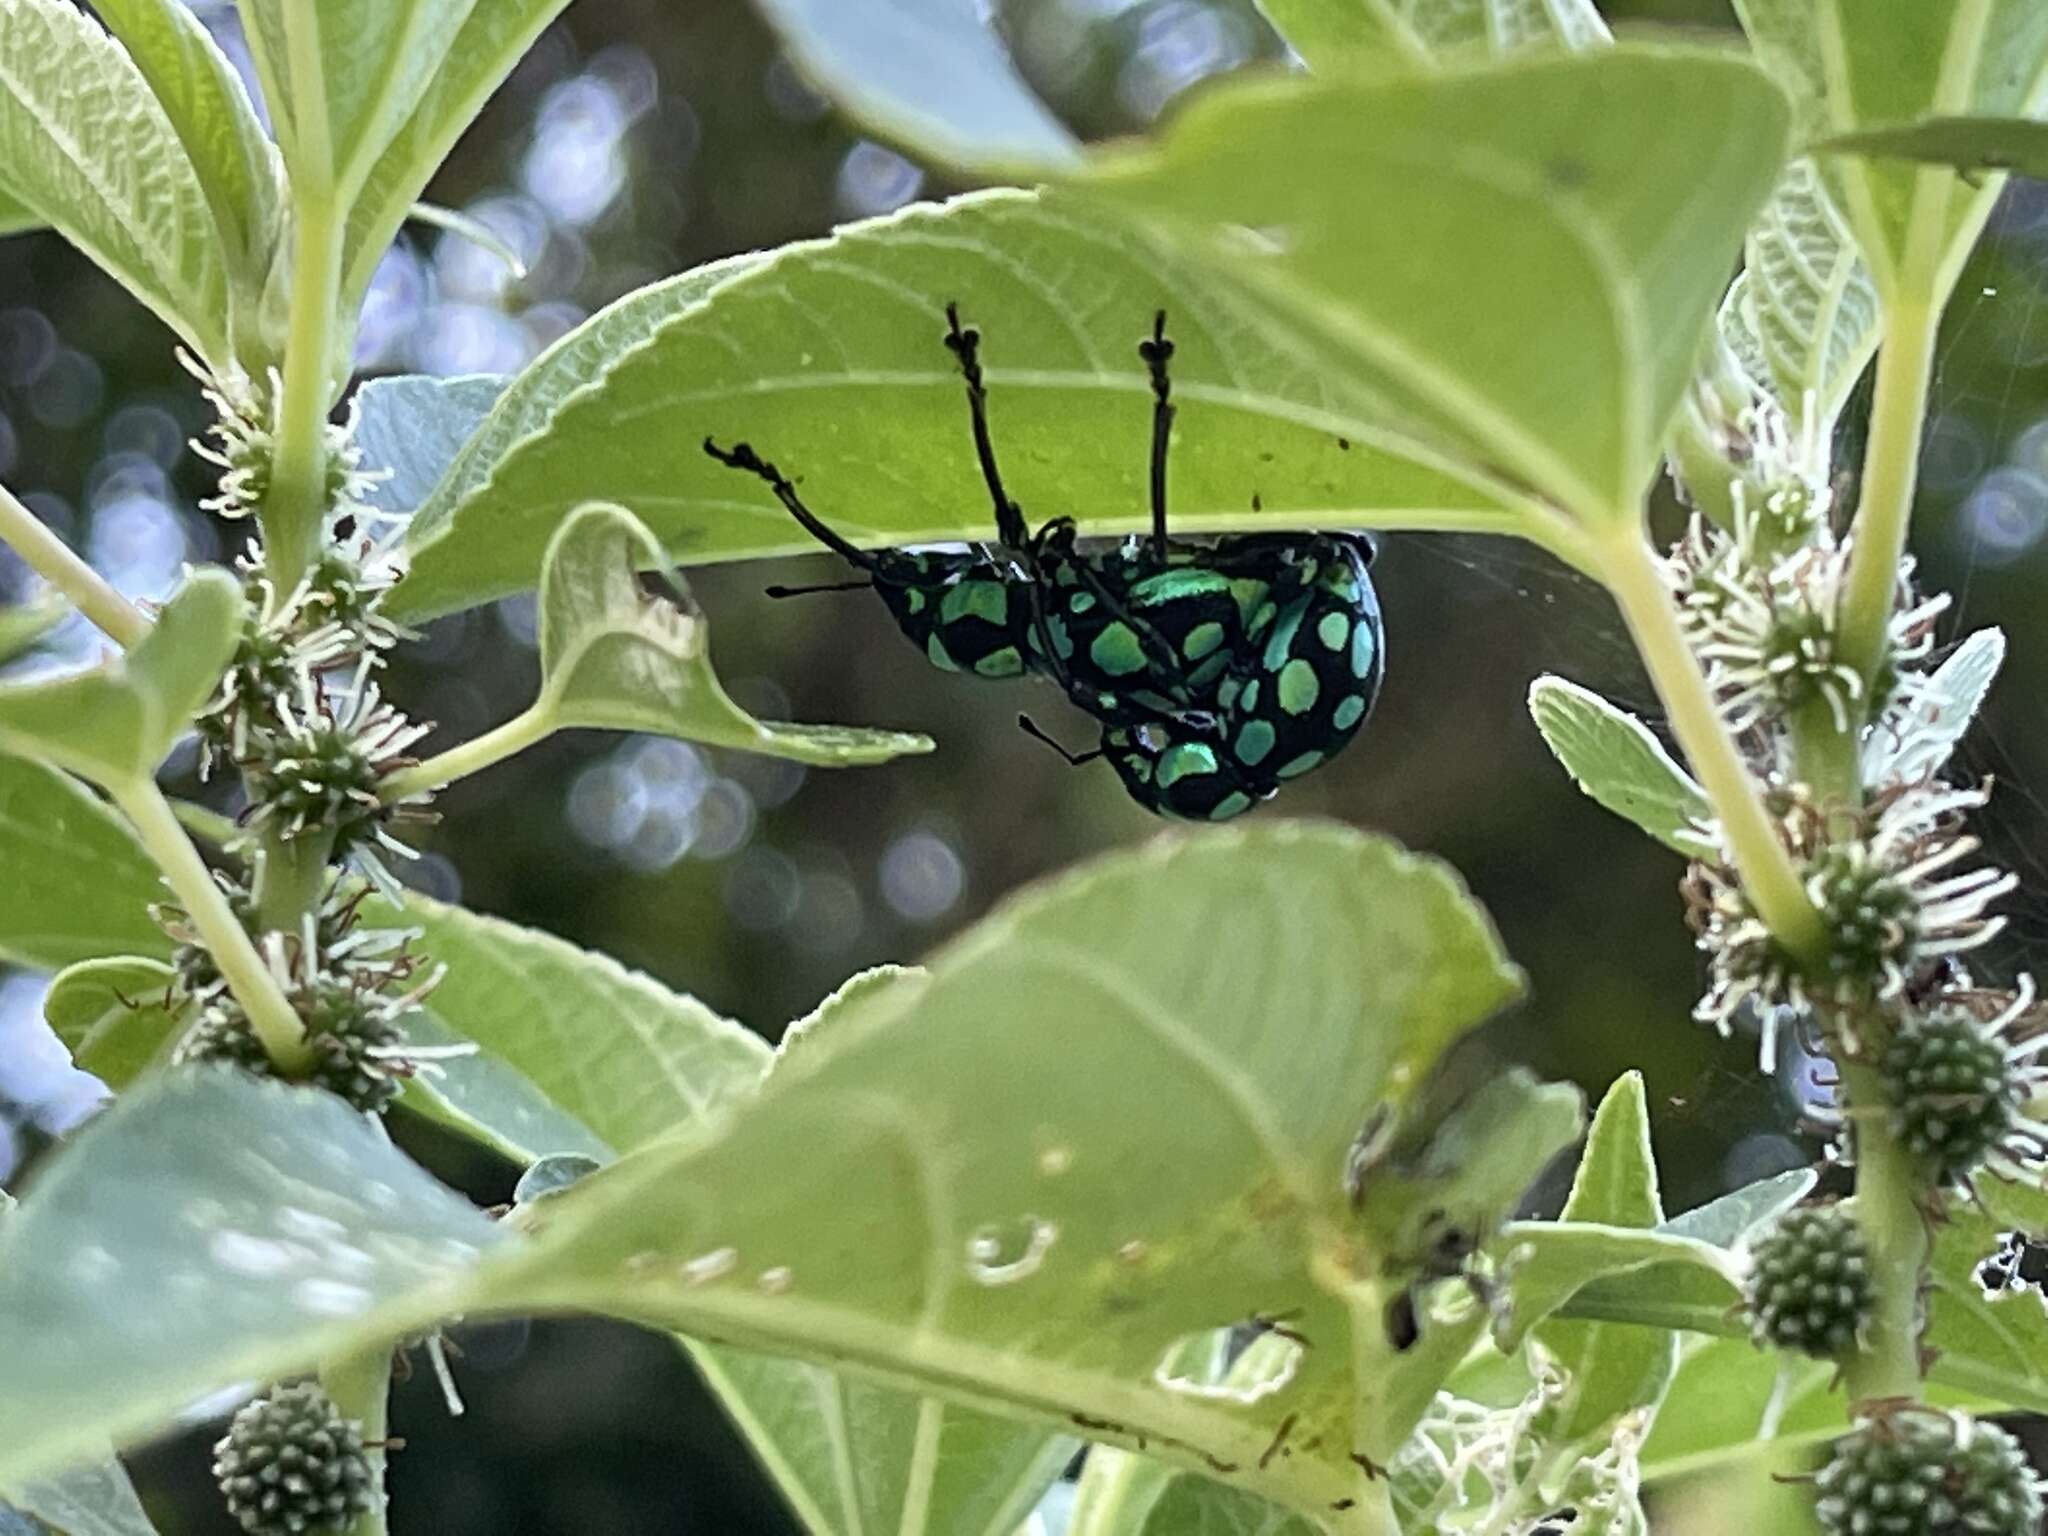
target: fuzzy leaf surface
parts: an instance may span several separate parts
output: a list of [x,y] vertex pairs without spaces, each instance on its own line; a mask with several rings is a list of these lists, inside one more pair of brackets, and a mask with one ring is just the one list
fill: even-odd
[[1634,824],[1667,847],[1691,859],[1712,847],[1699,829],[1713,819],[1712,809],[1699,785],[1679,766],[1646,726],[1596,693],[1561,678],[1544,675],[1531,684],[1528,709],[1545,741],[1582,790],[1600,805]]
[[454,458],[503,392],[506,381],[500,376],[476,375],[449,378],[415,374],[372,378],[359,388],[352,403],[353,439],[361,454],[361,468],[382,475],[364,499],[371,505],[395,515],[411,515],[425,501]]
[[0,0],[0,193],[55,229],[144,303],[202,358],[217,365],[227,361],[227,281],[204,188],[170,119],[133,61],[86,12],[65,0]]
[[1370,60],[1458,62],[1503,58],[1540,49],[1583,50],[1610,42],[1607,26],[1591,0],[1258,0],[1259,9],[1314,71]]
[[125,956],[78,962],[55,976],[43,1004],[45,1020],[79,1066],[95,1075],[117,1092],[127,1087],[165,1053],[183,1022],[180,1012],[167,1006],[172,969],[162,962],[139,957]]
[[196,569],[166,604],[147,636],[129,652],[86,670],[0,686],[0,751],[35,759],[105,784],[149,778],[210,696],[235,649],[245,604],[238,583],[222,568]]

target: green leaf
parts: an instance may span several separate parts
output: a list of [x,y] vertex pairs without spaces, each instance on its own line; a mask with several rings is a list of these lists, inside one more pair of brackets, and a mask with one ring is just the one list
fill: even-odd
[[884,964],[856,973],[826,997],[810,1013],[788,1025],[777,1048],[775,1058],[778,1063],[787,1059],[794,1050],[808,1049],[814,1035],[829,1028],[842,1011],[884,990],[899,985],[916,986],[927,973],[922,968]]
[[2002,630],[1989,628],[1972,632],[1944,659],[1916,694],[1913,728],[1905,734],[1886,729],[1872,732],[1862,749],[1866,782],[1892,781],[1915,782],[1942,769],[1979,713],[2003,661],[2006,647]]
[[[922,985],[886,988],[840,1014],[831,1046],[796,1054],[716,1136],[657,1141],[552,1200],[538,1244],[488,1285],[499,1300],[598,1308],[740,1343],[806,1355],[1066,1425],[1074,1414],[1092,1437],[1152,1448],[1181,1463],[1250,1479],[1271,1496],[1320,1508],[1358,1486],[1348,1450],[1378,1426],[1353,1423],[1341,1311],[1321,1265],[1375,1274],[1380,1260],[1354,1236],[1341,1182],[1362,1106],[1399,1103],[1431,1060],[1517,986],[1489,931],[1445,871],[1348,830],[1285,824],[1159,841],[1020,899],[935,958]],[[1152,1372],[1176,1341],[1227,1319],[1299,1308],[1316,1343],[1287,1387],[1242,1405],[1160,1387]],[[1255,1466],[1289,1414],[1295,1454]],[[1232,922],[1220,931],[1202,916],[1228,907]]]
[[36,231],[48,227],[46,221],[0,186],[0,236]]
[[[1542,1430],[1564,1446],[1592,1439],[1605,1440],[1621,1415],[1659,1404],[1677,1366],[1678,1337],[1655,1330],[1552,1317],[1533,1329],[1534,1342],[1566,1373],[1565,1393],[1544,1415]],[[1561,1220],[1568,1223],[1596,1223],[1613,1227],[1651,1229],[1663,1220],[1641,1075],[1632,1071],[1615,1081],[1597,1112]]]
[[961,377],[941,342],[949,300],[982,330],[992,416],[1010,493],[1028,510],[1076,517],[1091,534],[1145,529],[1151,384],[1135,348],[1155,309],[1168,306],[1178,415],[1171,475],[1173,526],[1187,531],[1382,523],[1514,533],[1526,525],[1490,493],[1406,449],[1393,449],[1373,412],[1336,395],[1246,298],[1060,195],[1000,191],[923,206],[635,294],[572,333],[516,380],[416,519],[409,536],[412,569],[391,600],[400,617],[420,619],[530,587],[549,538],[570,509],[595,496],[632,507],[675,560],[693,563],[818,550],[817,544],[759,484],[708,459],[701,442],[747,440],[800,481],[814,510],[858,544],[989,538],[992,514],[974,462]]
[[238,583],[224,570],[210,567],[195,570],[166,604],[149,634],[131,651],[85,671],[0,686],[0,750],[41,761],[108,785],[148,779],[213,691],[237,644],[244,603]]
[[0,1501],[0,1515],[12,1507],[33,1516],[64,1536],[156,1536],[156,1529],[141,1504],[125,1469],[116,1459],[110,1458],[80,1464],[56,1475],[10,1489]]
[[544,28],[565,8],[568,0],[474,0],[446,52],[388,144],[380,147],[349,216],[344,243],[343,304],[352,308],[365,292],[375,268],[429,182],[459,138]]
[[419,508],[504,390],[506,381],[499,376],[477,375],[449,378],[421,375],[398,375],[369,380],[357,391],[351,406],[351,439],[360,451],[363,470],[384,475],[363,498],[371,505],[392,514],[411,515]]
[[921,1398],[807,1364],[727,1349],[696,1348],[691,1355],[808,1531],[827,1536],[842,1532],[960,1533],[964,1536],[1013,1536],[1074,1452],[1075,1441],[931,1398]]
[[1544,49],[1580,50],[1605,45],[1611,40],[1605,22],[1589,0],[1362,0],[1257,0],[1258,6],[1297,53],[1316,71],[1375,60],[1474,62]]
[[307,192],[331,198],[344,214],[352,207],[371,170],[422,103],[475,0],[327,0],[303,9],[291,0],[237,0],[249,44],[259,70],[277,138],[294,183]]
[[130,956],[78,962],[56,975],[44,1000],[44,1019],[71,1054],[75,1063],[119,1092],[164,1054],[184,1023],[182,1013],[168,1006],[172,969],[160,961]]
[[1876,294],[1851,232],[1834,206],[1810,159],[1793,160],[1746,240],[1744,274],[1730,301],[1743,329],[1754,337],[1755,356],[1762,366],[1756,382],[1774,392],[1789,421],[1825,444],[1846,401],[1878,345],[1883,327]]
[[1904,159],[1916,163],[1949,166],[1966,172],[2009,172],[2032,178],[2048,178],[2048,122],[2021,118],[1969,117],[1937,117],[1826,138],[1814,146],[1817,153]]
[[623,508],[595,503],[573,512],[550,543],[540,583],[539,642],[542,682],[536,710],[555,727],[609,728],[650,732],[829,767],[865,765],[932,749],[930,738],[907,733],[757,721],[740,709],[724,691],[709,663],[707,624],[678,580],[673,603],[644,590],[636,571],[664,563],[662,548],[641,523]]
[[1259,306],[1272,332],[1344,400],[1366,402],[1399,432],[1585,519],[1633,520],[1694,367],[1735,246],[1783,166],[1788,112],[1780,91],[1748,62],[1708,51],[1630,46],[1392,81],[1260,82],[1210,91],[1179,116],[1158,149],[1126,153],[1092,183],[1096,196]]
[[[1925,119],[2026,118],[2038,110],[2048,89],[2048,12],[2031,0],[1930,0],[1898,7],[1879,0],[1738,0],[1737,6],[1761,60],[1784,80],[1798,101],[1804,137],[1832,142],[1874,130],[1895,131],[1911,143],[1911,129]],[[1973,187],[1950,173],[1923,172],[1911,163],[1831,155],[1821,169],[1858,239],[1878,290],[1887,293],[1909,280],[1917,287],[1952,271],[1951,255],[1974,240],[2003,181],[1996,175]]]
[[456,1310],[457,1281],[501,1235],[493,1223],[423,1173],[366,1120],[331,1095],[262,1081],[230,1070],[180,1069],[119,1098],[43,1168],[0,1239],[0,1357],[8,1360],[8,1390],[0,1395],[0,1479],[11,1485],[159,1428],[195,1396],[234,1382],[276,1376],[375,1338],[394,1338]]
[[49,631],[71,611],[70,605],[60,596],[52,592],[36,596],[27,601],[0,607],[0,663],[5,663],[33,649]]
[[1818,1175],[1812,1168],[1796,1168],[1750,1183],[1660,1224],[1660,1232],[1704,1242],[1722,1248],[1732,1248],[1804,1199],[1818,1183]]
[[[421,949],[449,970],[422,1005],[435,1042],[471,1040],[481,1052],[440,1062],[441,1073],[416,1078],[410,1091],[441,1101],[447,1112],[523,1162],[556,1152],[587,1152],[604,1158],[695,1122],[750,1093],[767,1066],[771,1051],[758,1037],[688,996],[673,993],[646,975],[545,933],[409,894],[402,914],[376,903],[365,916],[370,923],[418,928]],[[506,1094],[518,1088],[529,1096],[510,1114]],[[431,1037],[415,1022],[409,1026],[422,1041]]]
[[1974,1274],[1979,1263],[1996,1250],[2005,1225],[1971,1201],[1955,1200],[1936,1234],[1929,1269],[1931,1286],[1924,1346],[1938,1352],[1932,1374],[1947,1385],[1983,1395],[2000,1405],[2036,1413],[2048,1411],[2048,1311],[2037,1292],[2007,1291],[1988,1296]]
[[59,232],[163,319],[204,360],[219,367],[228,360],[226,279],[204,190],[171,121],[134,63],[93,20],[68,0],[0,0],[0,192]]
[[281,227],[280,196],[282,169],[275,145],[264,130],[238,73],[183,0],[97,0],[93,8],[127,51],[157,99],[185,151],[211,213],[214,228],[235,280],[237,302],[258,303]]
[[1642,1472],[1645,1483],[1667,1481],[1784,1447],[1831,1437],[1847,1427],[1846,1395],[1832,1386],[1833,1365],[1796,1355],[1759,1350],[1745,1338],[1693,1338],[1685,1340],[1669,1399],[1684,1405],[1683,1411],[1660,1414],[1642,1451]]
[[1548,746],[1586,794],[1607,809],[1629,821],[1672,850],[1692,859],[1712,851],[1712,845],[1701,829],[1713,820],[1713,811],[1702,789],[1671,757],[1645,725],[1594,692],[1563,679],[1546,675],[1535,680],[1529,691],[1529,709]]
[[125,823],[91,792],[63,773],[20,758],[0,755],[0,870],[0,961],[49,971],[94,958],[121,955],[168,956],[171,942],[148,916],[147,907],[166,896],[157,871]]
[[1070,168],[1080,159],[1076,140],[1018,75],[977,0],[756,0],[803,73],[859,123],[923,156],[971,170],[1011,173]]

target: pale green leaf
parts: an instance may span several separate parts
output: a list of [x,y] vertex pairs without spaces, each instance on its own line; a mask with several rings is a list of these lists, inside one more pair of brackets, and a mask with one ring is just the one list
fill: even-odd
[[36,231],[48,227],[47,222],[34,211],[0,186],[0,236]]
[[974,170],[1008,173],[1069,168],[1079,161],[1077,141],[1019,76],[989,22],[991,12],[976,0],[755,0],[804,74],[861,124],[927,158]]
[[109,1457],[73,1466],[67,1470],[0,1493],[0,1516],[5,1514],[10,1504],[65,1536],[156,1536],[156,1527],[151,1523],[123,1466]]
[[754,720],[731,701],[710,666],[706,621],[677,580],[674,602],[646,592],[636,572],[663,563],[661,546],[637,519],[620,507],[593,503],[569,515],[550,544],[539,586],[539,647],[543,683],[536,709],[556,727],[596,727],[650,732],[829,767],[871,764],[932,749],[930,739],[908,733]]
[[990,537],[993,517],[975,463],[960,375],[942,343],[948,301],[981,330],[994,430],[1010,495],[1040,516],[1071,515],[1091,534],[1145,529],[1151,388],[1136,347],[1156,308],[1168,308],[1177,409],[1170,487],[1173,526],[1187,531],[1386,524],[1514,533],[1526,525],[1491,493],[1390,442],[1372,415],[1299,358],[1254,302],[1058,195],[993,192],[908,210],[628,298],[565,339],[512,385],[414,523],[410,571],[392,598],[401,617],[422,618],[530,587],[549,538],[570,509],[595,496],[633,508],[675,561],[691,563],[818,550],[818,546],[760,484],[709,459],[703,439],[746,440],[800,482],[811,508],[851,540],[865,545]]
[[1672,850],[1692,859],[1712,850],[1712,843],[1701,829],[1714,818],[1703,790],[1673,759],[1644,724],[1591,691],[1560,678],[1544,675],[1531,684],[1528,708],[1548,746],[1585,793],[1607,809],[1629,821]]
[[1865,782],[1914,782],[1943,768],[1983,706],[2007,650],[2003,633],[1994,627],[1975,631],[1956,646],[1915,693],[1911,711],[1912,729],[1901,733],[1884,724],[1871,732],[1862,749]]
[[55,592],[47,592],[23,602],[0,607],[0,663],[5,663],[33,649],[51,629],[71,611],[69,604]]
[[1753,336],[1761,370],[1756,381],[1772,390],[1795,431],[1807,431],[1825,445],[1846,401],[1879,343],[1882,327],[1877,297],[1855,242],[1808,158],[1790,163],[1746,241],[1744,280],[1733,298],[1741,328]]
[[1660,1224],[1660,1232],[1709,1243],[1722,1248],[1731,1248],[1807,1197],[1819,1180],[1815,1170],[1803,1167],[1789,1170],[1748,1184]]
[[[1883,0],[1736,0],[1760,59],[1793,91],[1804,138],[1831,141],[1873,130],[1905,130],[1927,119],[2031,117],[2048,98],[2048,10],[2033,0],[1930,0],[1907,6]],[[1954,271],[1954,254],[1974,241],[2004,180],[1997,174],[1971,185],[1944,167],[1925,171],[1909,162],[1830,155],[1821,170],[1860,244],[1880,293],[1911,280],[1918,287]]]
[[568,0],[474,0],[446,52],[389,143],[380,147],[349,216],[344,245],[343,303],[353,305],[366,290],[373,271],[431,178],[483,106],[543,30],[565,7]]
[[116,1101],[43,1168],[0,1239],[0,1357],[8,1361],[7,1391],[0,1394],[0,1480],[32,1477],[161,1427],[193,1397],[234,1382],[278,1375],[377,1337],[394,1338],[456,1310],[457,1281],[501,1235],[488,1219],[423,1173],[363,1117],[332,1096],[217,1069],[170,1072]]
[[795,1050],[809,1048],[814,1035],[832,1027],[831,1023],[842,1011],[884,989],[899,985],[916,986],[926,974],[922,968],[885,964],[856,973],[826,997],[809,1013],[787,1026],[776,1051],[776,1061],[783,1061]]
[[1409,62],[1475,62],[1544,49],[1583,50],[1610,42],[1606,24],[1590,0],[1258,0],[1259,7],[1311,69],[1319,71],[1378,59]]
[[1634,519],[1722,290],[1735,247],[1783,165],[1789,121],[1781,92],[1747,61],[1716,52],[1634,45],[1387,82],[1259,82],[1209,91],[1178,118],[1157,149],[1128,152],[1093,183],[1098,197],[1256,303],[1296,357],[1403,436],[1429,443],[1583,519]]
[[128,956],[78,962],[55,976],[43,1003],[45,1021],[70,1052],[75,1063],[117,1091],[125,1088],[165,1054],[183,1024],[182,1010],[170,1007],[171,968],[158,960]]
[[211,211],[214,227],[239,290],[237,300],[258,301],[279,234],[282,169],[275,145],[264,130],[238,73],[183,0],[95,0],[94,9],[127,51],[155,95],[185,151]]
[[[1440,1050],[1511,993],[1516,980],[1455,884],[1440,870],[1354,832],[1284,824],[1159,841],[1015,902],[934,959],[921,986],[886,988],[840,1014],[831,1046],[796,1054],[716,1137],[654,1142],[552,1201],[540,1248],[493,1281],[494,1294],[602,1309],[753,1345],[833,1359],[903,1384],[967,1393],[977,1405],[1072,1422],[1098,1437],[1236,1476],[1293,1505],[1352,1496],[1360,1476],[1347,1454],[1380,1427],[1353,1423],[1342,1306],[1318,1284],[1316,1254],[1377,1274],[1381,1260],[1352,1236],[1341,1182],[1362,1105],[1397,1104]],[[1161,1388],[1151,1373],[1178,1339],[1230,1317],[1296,1310],[1315,1343],[1288,1386],[1244,1405]],[[1255,1466],[1288,1415],[1294,1454]],[[1223,931],[1200,920],[1223,904],[1233,915]]]
[[1651,1328],[1719,1331],[1726,1327],[1729,1309],[1739,1297],[1734,1261],[1716,1245],[1662,1231],[1602,1224],[1560,1221],[1511,1223],[1502,1234],[1507,1306],[1496,1320],[1496,1340],[1504,1350],[1518,1347],[1528,1327],[1562,1308],[1572,1317],[1637,1324]]
[[2021,1289],[1988,1295],[1976,1277],[1977,1266],[1995,1251],[2005,1225],[1972,1201],[1953,1201],[1936,1234],[1928,1271],[1931,1284],[1924,1346],[1936,1352],[1934,1377],[1947,1385],[1985,1396],[2000,1405],[2036,1413],[2048,1412],[2048,1312],[2038,1292]]
[[[1593,1438],[1604,1442],[1619,1417],[1645,1407],[1654,1411],[1677,1366],[1677,1335],[1593,1321],[1551,1317],[1533,1329],[1533,1340],[1567,1376],[1563,1395],[1542,1414],[1542,1431],[1564,1446]],[[1616,1080],[1599,1107],[1561,1221],[1649,1230],[1663,1221],[1641,1074],[1632,1071]]]
[[899,1533],[903,1536],[1013,1536],[1073,1453],[1075,1441],[932,1398],[921,1398],[809,1364],[732,1350],[698,1347],[691,1356],[805,1527],[820,1536],[849,1532]]
[[1846,134],[1824,140],[1814,146],[1816,152],[1902,159],[1924,164],[1944,165],[1968,172],[2009,172],[2032,178],[2048,178],[2048,122],[2032,119],[1985,117],[1938,117]]
[[147,907],[167,894],[154,867],[125,822],[70,776],[22,758],[0,755],[0,892],[0,960],[50,971],[81,961],[116,955],[168,955],[171,942],[148,916]]
[[504,391],[506,381],[499,376],[477,375],[448,378],[423,375],[398,375],[367,380],[351,402],[351,437],[360,454],[361,469],[381,476],[363,499],[379,510],[409,516],[424,503],[453,460]]
[[[606,1157],[699,1120],[750,1092],[770,1060],[767,1045],[743,1027],[609,958],[543,932],[410,895],[401,914],[376,904],[366,920],[420,929],[420,950],[449,969],[421,1010],[437,1027],[432,1038],[475,1042],[480,1054],[441,1061],[441,1073],[416,1079],[412,1091],[443,1100],[452,1112],[491,1132],[489,1139],[525,1161],[554,1152],[584,1152]],[[511,1073],[557,1120],[499,1119],[488,1106],[502,1104],[499,1073]]]
[[71,0],[0,0],[0,192],[63,235],[158,315],[203,359],[218,366],[227,363],[227,282],[205,193],[172,123],[133,61]]
[[195,569],[164,607],[150,633],[132,650],[89,670],[0,685],[0,750],[48,763],[102,783],[123,783],[149,778],[211,694],[237,645],[244,604],[239,584],[222,568]]
[[[479,490],[517,443],[551,434],[556,411],[583,391],[596,387],[607,372],[673,319],[703,302],[715,288],[766,260],[761,253],[750,253],[710,264],[634,291],[562,336],[512,380],[451,461],[430,496],[419,505],[407,539],[415,547],[441,538],[456,508]],[[536,561],[547,539],[544,530],[532,544]]]
[[353,206],[366,178],[421,104],[472,9],[473,0],[321,0],[313,6],[295,0],[237,0],[249,44],[258,65],[271,118],[294,182],[334,202],[345,216]]

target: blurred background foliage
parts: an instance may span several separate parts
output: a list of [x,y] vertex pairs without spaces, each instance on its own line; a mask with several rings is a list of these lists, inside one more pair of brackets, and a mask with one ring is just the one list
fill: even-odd
[[[770,602],[764,584],[834,576],[825,558],[692,571],[723,674],[755,712],[916,728],[938,737],[940,752],[883,769],[826,772],[671,742],[572,732],[448,792],[409,877],[429,891],[599,947],[773,1036],[854,969],[919,956],[1029,879],[1159,830],[1102,769],[1073,771],[1014,728],[1020,706],[1059,730],[1053,695],[946,677],[901,642],[878,603],[855,594]],[[1813,1064],[1789,1058],[1773,1080],[1758,1076],[1752,1040],[1721,1041],[1687,1021],[1697,976],[1669,855],[1580,797],[1544,751],[1522,705],[1530,677],[1554,669],[1649,707],[1620,625],[1601,593],[1524,549],[1395,534],[1375,567],[1391,635],[1390,679],[1371,728],[1336,766],[1289,789],[1286,809],[1380,829],[1463,870],[1535,982],[1530,1003],[1492,1027],[1457,1069],[1476,1076],[1511,1058],[1598,1089],[1629,1065],[1646,1070],[1671,1209],[1813,1156],[1796,1127]],[[842,122],[793,71],[744,0],[577,0],[512,76],[430,191],[494,229],[526,262],[524,278],[480,246],[414,225],[380,267],[359,327],[361,372],[509,373],[587,315],[640,284],[735,251],[781,243],[955,189]],[[790,1523],[673,1348],[617,1326],[549,1323],[471,1333],[456,1367],[470,1412],[451,1421],[426,1371],[398,1392],[395,1428],[413,1447],[393,1467],[400,1531],[782,1533]],[[2034,727],[2048,608],[2033,601],[2048,531],[2048,184],[2015,186],[1961,287],[1941,354],[1916,542],[1928,583],[1958,593],[1950,627],[2005,625],[2013,653],[1973,761],[2000,779],[1990,838],[2033,884],[1997,965],[2022,965],[2048,931],[2046,736]],[[0,476],[133,596],[161,597],[185,562],[229,557],[245,536],[196,510],[211,486],[186,446],[207,415],[155,322],[53,236],[0,242]],[[1091,139],[1138,132],[1186,90],[1236,69],[1285,67],[1284,51],[1245,0],[1010,0],[1000,14],[1023,72],[1075,129]],[[536,680],[531,602],[512,601],[438,622],[395,666],[388,690],[454,742],[516,711]],[[100,1100],[39,1024],[40,978],[0,975],[0,1181],[18,1185],[39,1152]],[[166,1533],[228,1530],[203,1472],[210,1426],[135,1457],[137,1478]],[[488,1202],[506,1198],[511,1172],[401,1125],[429,1164]],[[1724,0],[1630,0],[1605,6],[1612,20],[1731,27]],[[89,656],[94,636],[73,620],[36,664]],[[231,6],[198,0],[232,54],[240,47]],[[26,574],[0,550],[0,600],[21,594]],[[980,497],[963,429],[960,493]]]

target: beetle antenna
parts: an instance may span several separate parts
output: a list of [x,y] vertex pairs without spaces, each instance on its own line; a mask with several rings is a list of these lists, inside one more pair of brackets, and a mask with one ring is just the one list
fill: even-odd
[[707,455],[730,468],[752,474],[769,484],[778,498],[803,527],[828,548],[864,570],[872,571],[877,567],[874,558],[847,541],[816,517],[802,502],[793,484],[771,463],[762,459],[748,443],[738,442],[729,450],[721,450],[708,436],[702,445]]
[[1174,344],[1165,334],[1166,315],[1163,309],[1156,312],[1152,336],[1139,344],[1139,354],[1149,370],[1154,400],[1150,469],[1150,497],[1152,520],[1152,539],[1155,556],[1163,563],[1167,555],[1167,459],[1171,427],[1176,413],[1170,399],[1170,383],[1167,365],[1175,350]]
[[1072,753],[1044,731],[1027,714],[1019,714],[1018,725],[1026,734],[1046,745],[1056,752],[1072,767],[1080,767],[1103,756],[1103,752],[1100,748],[1081,754]]
[[986,392],[978,355],[980,332],[972,327],[963,328],[959,320],[957,303],[949,302],[946,307],[948,330],[943,342],[956,358],[966,384],[972,433],[983,478],[992,500],[1000,542],[1013,550],[1023,551],[1029,543],[1029,531],[1020,508],[1008,497],[998,468],[986,414]]
[[771,585],[764,589],[764,594],[773,600],[815,594],[874,589],[875,583],[872,579],[854,581],[793,586]]

